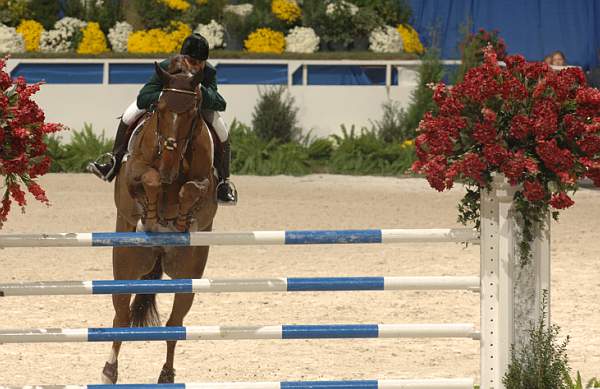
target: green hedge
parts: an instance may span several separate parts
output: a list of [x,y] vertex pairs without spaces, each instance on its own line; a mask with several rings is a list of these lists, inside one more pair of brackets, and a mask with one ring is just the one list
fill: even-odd
[[[230,130],[232,142],[232,173],[242,175],[291,175],[296,176],[317,173],[348,174],[355,175],[403,175],[410,167],[415,158],[412,142],[385,142],[374,129],[370,130],[364,128],[358,131],[353,127],[349,130],[342,128],[342,135],[337,135],[326,138],[313,138],[309,135],[295,141],[280,144],[277,140],[263,141],[252,128],[234,120]],[[105,138],[104,134],[98,135],[94,134],[90,125],[86,125],[82,131],[72,131],[69,142],[64,142],[59,136],[53,136],[47,139],[49,153],[53,160],[51,172],[85,172],[87,164],[112,149],[112,139]]]

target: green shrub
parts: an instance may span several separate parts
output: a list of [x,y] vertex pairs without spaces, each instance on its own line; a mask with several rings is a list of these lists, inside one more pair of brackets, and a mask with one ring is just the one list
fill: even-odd
[[30,13],[28,18],[35,20],[42,24],[46,30],[52,29],[55,23],[58,19],[58,17],[60,10],[60,2],[55,0],[33,0],[29,3],[29,7]]
[[286,93],[286,88],[282,86],[279,87],[267,88],[263,91],[259,91],[259,99],[252,116],[252,127],[259,138],[266,141],[274,140],[280,143],[288,143],[292,141],[297,140],[300,135],[301,130],[298,125],[297,114],[298,110],[295,106],[293,97]]
[[190,4],[190,8],[184,12],[182,21],[192,26],[193,30],[199,23],[208,24],[213,19],[220,23],[223,21],[223,10],[228,1],[226,0],[211,0],[206,3],[201,5],[193,1]]
[[329,167],[331,173],[361,175],[402,175],[409,169],[415,159],[413,146],[409,144],[393,143],[384,142],[375,129],[370,130],[362,128],[360,134],[356,134],[354,125],[349,131],[342,125],[342,135],[331,135],[335,143],[335,149],[332,155]]
[[557,342],[560,328],[556,325],[545,326],[547,296],[545,292],[542,301],[542,313],[538,324],[532,327],[530,331],[529,341],[519,352],[513,347],[510,364],[503,380],[506,389],[565,389],[570,388],[569,383],[570,379],[569,374],[568,360],[566,349],[569,340],[569,336],[561,343]]
[[399,102],[391,100],[389,100],[382,104],[383,112],[383,116],[381,120],[375,121],[373,125],[377,132],[379,137],[380,137],[386,142],[402,142],[405,140],[414,138],[414,131],[407,131],[406,127],[404,124],[406,115]]
[[260,139],[254,131],[249,127],[241,123],[234,120],[230,129],[230,134],[232,141],[232,171],[236,174],[271,175],[279,174],[294,175],[302,175],[311,173],[311,166],[309,154],[304,145],[298,142],[292,142],[281,144],[274,140],[267,141]]
[[72,131],[70,142],[66,143],[61,143],[61,138],[57,136],[52,136],[48,137],[47,142],[49,155],[52,159],[51,172],[85,172],[88,163],[96,159],[101,155],[111,151],[113,143],[113,139],[106,139],[104,133],[97,135],[94,133],[90,124],[85,124],[82,131]]
[[406,139],[413,139],[416,135],[416,130],[425,113],[434,109],[436,106],[432,98],[433,92],[430,86],[432,84],[438,83],[443,79],[444,72],[440,57],[439,50],[432,48],[426,52],[418,69],[418,86],[411,92],[410,103],[406,110],[399,133]]
[[27,0],[14,0],[10,1],[4,0],[0,0],[0,22],[11,27],[16,27],[20,23],[21,19],[25,19],[29,11],[28,2]]

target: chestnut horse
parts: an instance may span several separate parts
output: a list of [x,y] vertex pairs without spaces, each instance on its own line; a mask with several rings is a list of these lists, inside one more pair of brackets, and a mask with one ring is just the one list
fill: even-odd
[[[192,69],[184,56],[175,56],[167,72],[155,64],[156,72],[162,82],[164,88],[153,113],[149,114],[141,130],[133,139],[129,157],[116,178],[114,194],[117,211],[116,232],[150,231],[210,231],[217,208],[213,162],[214,150],[212,136],[200,113],[202,95],[199,87],[203,73],[202,69]],[[118,280],[159,279],[163,272],[172,278],[201,278],[206,264],[209,247],[113,247],[113,277]],[[131,295],[113,295],[114,316],[113,327],[160,326],[160,321],[156,308],[155,294],[137,294],[130,305]],[[192,306],[194,294],[175,294],[172,311],[165,325],[170,326],[182,326],[184,318]],[[118,356],[122,342],[113,342],[110,357],[102,371],[102,380],[106,383],[116,383],[118,376]],[[173,365],[176,341],[168,341],[166,361],[158,379],[158,383],[173,383],[175,374]]]

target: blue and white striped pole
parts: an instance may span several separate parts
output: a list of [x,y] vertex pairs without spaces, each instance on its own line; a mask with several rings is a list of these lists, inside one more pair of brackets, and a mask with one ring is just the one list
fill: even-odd
[[108,246],[131,247],[172,246],[242,245],[303,245],[326,244],[366,244],[422,242],[478,242],[478,235],[476,230],[465,228],[459,229],[384,229],[362,230],[326,230],[280,231],[225,232],[151,233],[137,232],[133,233],[115,232],[108,232],[44,234],[0,234],[0,247],[101,247]]
[[272,382],[239,382],[168,384],[127,384],[105,385],[51,385],[29,386],[0,386],[0,389],[473,389],[474,385],[473,379],[465,378],[461,379],[412,379],[390,380],[358,380],[336,381],[294,381]]
[[185,279],[163,280],[106,280],[84,281],[44,282],[0,283],[0,296],[65,295],[118,294],[182,293],[256,292],[290,292],[313,291],[378,291],[401,290],[467,290],[476,291],[479,287],[479,277],[471,276],[455,277],[451,276],[429,277],[334,277],[318,278],[314,277],[300,278],[240,279]]
[[0,343],[34,343],[57,342],[93,342],[116,341],[168,341],[191,340],[235,340],[266,339],[331,339],[354,338],[464,338],[479,339],[479,334],[472,324],[456,323],[446,324],[344,324],[322,325],[282,325],[260,326],[209,326],[110,328],[52,329],[0,330]]

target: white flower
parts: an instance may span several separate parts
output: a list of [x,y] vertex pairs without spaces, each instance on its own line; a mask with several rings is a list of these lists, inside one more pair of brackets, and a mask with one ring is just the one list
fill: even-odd
[[371,32],[369,39],[370,44],[369,49],[374,52],[383,53],[393,53],[403,51],[403,46],[402,37],[396,28],[389,26],[378,28]]
[[245,4],[231,5],[226,5],[224,8],[224,12],[230,12],[242,17],[245,17],[251,14],[253,10],[253,5],[250,3],[243,3]]
[[301,53],[313,53],[317,51],[319,47],[320,39],[312,28],[308,27],[295,27],[289,31],[288,35],[285,37],[286,43],[286,52]]
[[206,38],[208,42],[210,49],[227,46],[224,40],[224,36],[225,30],[224,26],[218,23],[214,19],[208,24],[198,24],[194,32],[199,34]]
[[129,36],[133,31],[133,27],[129,23],[125,22],[117,22],[114,27],[109,29],[108,38],[110,42],[113,52],[127,52],[128,40]]
[[87,22],[71,17],[65,17],[56,22],[53,30],[42,32],[40,40],[40,50],[43,52],[68,52],[71,48],[73,39],[75,34],[87,26]]
[[0,53],[13,53],[24,52],[25,50],[24,40],[22,35],[16,32],[16,28],[10,27],[0,23]]
[[344,0],[337,0],[327,4],[326,14],[330,16],[337,12],[348,12],[353,16],[359,11],[359,7],[355,5]]

